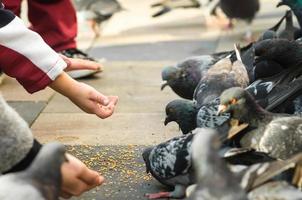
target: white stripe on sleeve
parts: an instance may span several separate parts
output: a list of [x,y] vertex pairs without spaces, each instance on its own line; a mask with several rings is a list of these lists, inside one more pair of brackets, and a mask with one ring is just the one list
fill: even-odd
[[40,69],[47,74],[50,79],[54,80],[67,66],[67,65],[59,55],[45,43],[41,36],[35,32],[31,31],[26,27],[21,19],[16,16],[9,24],[5,26],[0,29],[0,45],[4,46],[13,50],[23,55],[31,61],[35,65]]

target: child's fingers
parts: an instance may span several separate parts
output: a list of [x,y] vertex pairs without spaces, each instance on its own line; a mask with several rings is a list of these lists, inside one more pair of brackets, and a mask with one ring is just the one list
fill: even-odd
[[98,104],[105,106],[107,106],[110,102],[110,101],[109,97],[106,96],[96,91],[91,95],[90,99]]
[[72,58],[70,59],[71,61],[71,68],[76,69],[86,69],[93,70],[102,71],[102,65],[99,63],[87,60],[81,59]]
[[113,105],[116,105],[118,102],[118,98],[119,100],[118,96],[108,96],[108,97],[111,103],[112,101]]
[[82,70],[86,69],[91,70],[102,71],[103,67],[100,63],[92,61],[82,59],[74,58],[69,58],[63,55],[60,55],[65,62],[66,62],[67,66],[66,70],[65,71],[79,70],[84,69]]

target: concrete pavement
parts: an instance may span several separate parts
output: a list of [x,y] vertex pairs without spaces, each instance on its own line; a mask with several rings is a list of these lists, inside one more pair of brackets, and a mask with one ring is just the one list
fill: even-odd
[[[107,180],[105,185],[74,199],[97,200],[108,199],[112,200],[123,199],[129,200],[142,199],[145,192],[154,192],[164,189],[159,184],[146,174],[140,154],[144,147],[157,144],[179,134],[178,127],[174,124],[164,127],[163,122],[165,115],[164,110],[166,103],[178,97],[169,89],[160,92],[161,79],[160,74],[163,67],[174,63],[188,56],[204,54],[231,49],[234,43],[239,41],[245,30],[243,23],[239,23],[233,31],[223,32],[216,28],[206,29],[201,11],[192,9],[175,11],[157,19],[153,19],[149,16],[154,12],[148,6],[151,2],[147,0],[123,0],[122,3],[127,10],[116,15],[104,28],[104,34],[94,45],[90,53],[98,58],[106,58],[105,71],[91,78],[80,80],[92,86],[107,95],[118,95],[120,99],[116,112],[110,119],[102,120],[92,115],[85,114],[64,97],[48,89],[33,95],[27,94],[17,82],[8,78],[0,88],[2,93],[30,124],[34,134],[41,142],[59,141],[67,145],[70,152],[82,159],[88,165],[106,176]],[[273,25],[284,9],[275,9],[276,0],[263,0],[263,6],[253,26],[256,33]],[[84,49],[89,46],[92,36],[85,23],[81,23],[80,29],[79,42]]]

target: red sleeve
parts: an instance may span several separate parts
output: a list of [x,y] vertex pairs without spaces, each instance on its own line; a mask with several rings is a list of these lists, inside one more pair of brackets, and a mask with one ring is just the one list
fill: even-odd
[[29,93],[33,93],[43,89],[49,85],[52,81],[43,71],[36,66],[28,59],[24,56],[15,51],[0,45],[0,67],[3,72],[9,76],[10,76],[17,79],[17,80]]
[[59,76],[67,65],[59,55],[44,42],[41,36],[25,27],[21,19],[15,16],[10,12],[0,8],[0,68],[8,75],[16,79],[30,94],[43,89]]

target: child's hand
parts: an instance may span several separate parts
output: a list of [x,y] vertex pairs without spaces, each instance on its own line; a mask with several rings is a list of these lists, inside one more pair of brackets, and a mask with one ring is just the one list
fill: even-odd
[[67,66],[65,70],[65,71],[80,70],[90,70],[103,71],[103,67],[100,63],[92,61],[82,59],[74,58],[69,58],[63,55],[60,55],[65,62],[66,62]]
[[86,84],[78,82],[78,86],[74,89],[75,93],[73,95],[69,95],[69,99],[80,108],[84,111],[91,114],[95,114],[99,117],[103,119],[110,117],[113,113],[116,105],[118,101],[118,97],[116,96],[108,96],[110,97],[105,96],[96,90],[92,87]]
[[76,158],[69,154],[66,155],[68,162],[64,163],[61,168],[62,177],[61,196],[64,198],[69,198],[73,196],[78,196],[87,191],[97,186],[101,185],[104,181],[104,177],[99,174],[99,173],[88,168],[86,165]]
[[68,76],[64,71],[63,73],[56,78],[50,85],[51,88],[58,92],[67,97],[75,104],[81,109],[86,112],[91,114],[95,114],[99,117],[103,119],[108,117],[112,115],[114,111],[116,105],[118,101],[118,96],[110,96],[108,97],[102,94],[92,87],[86,84],[77,81]]

